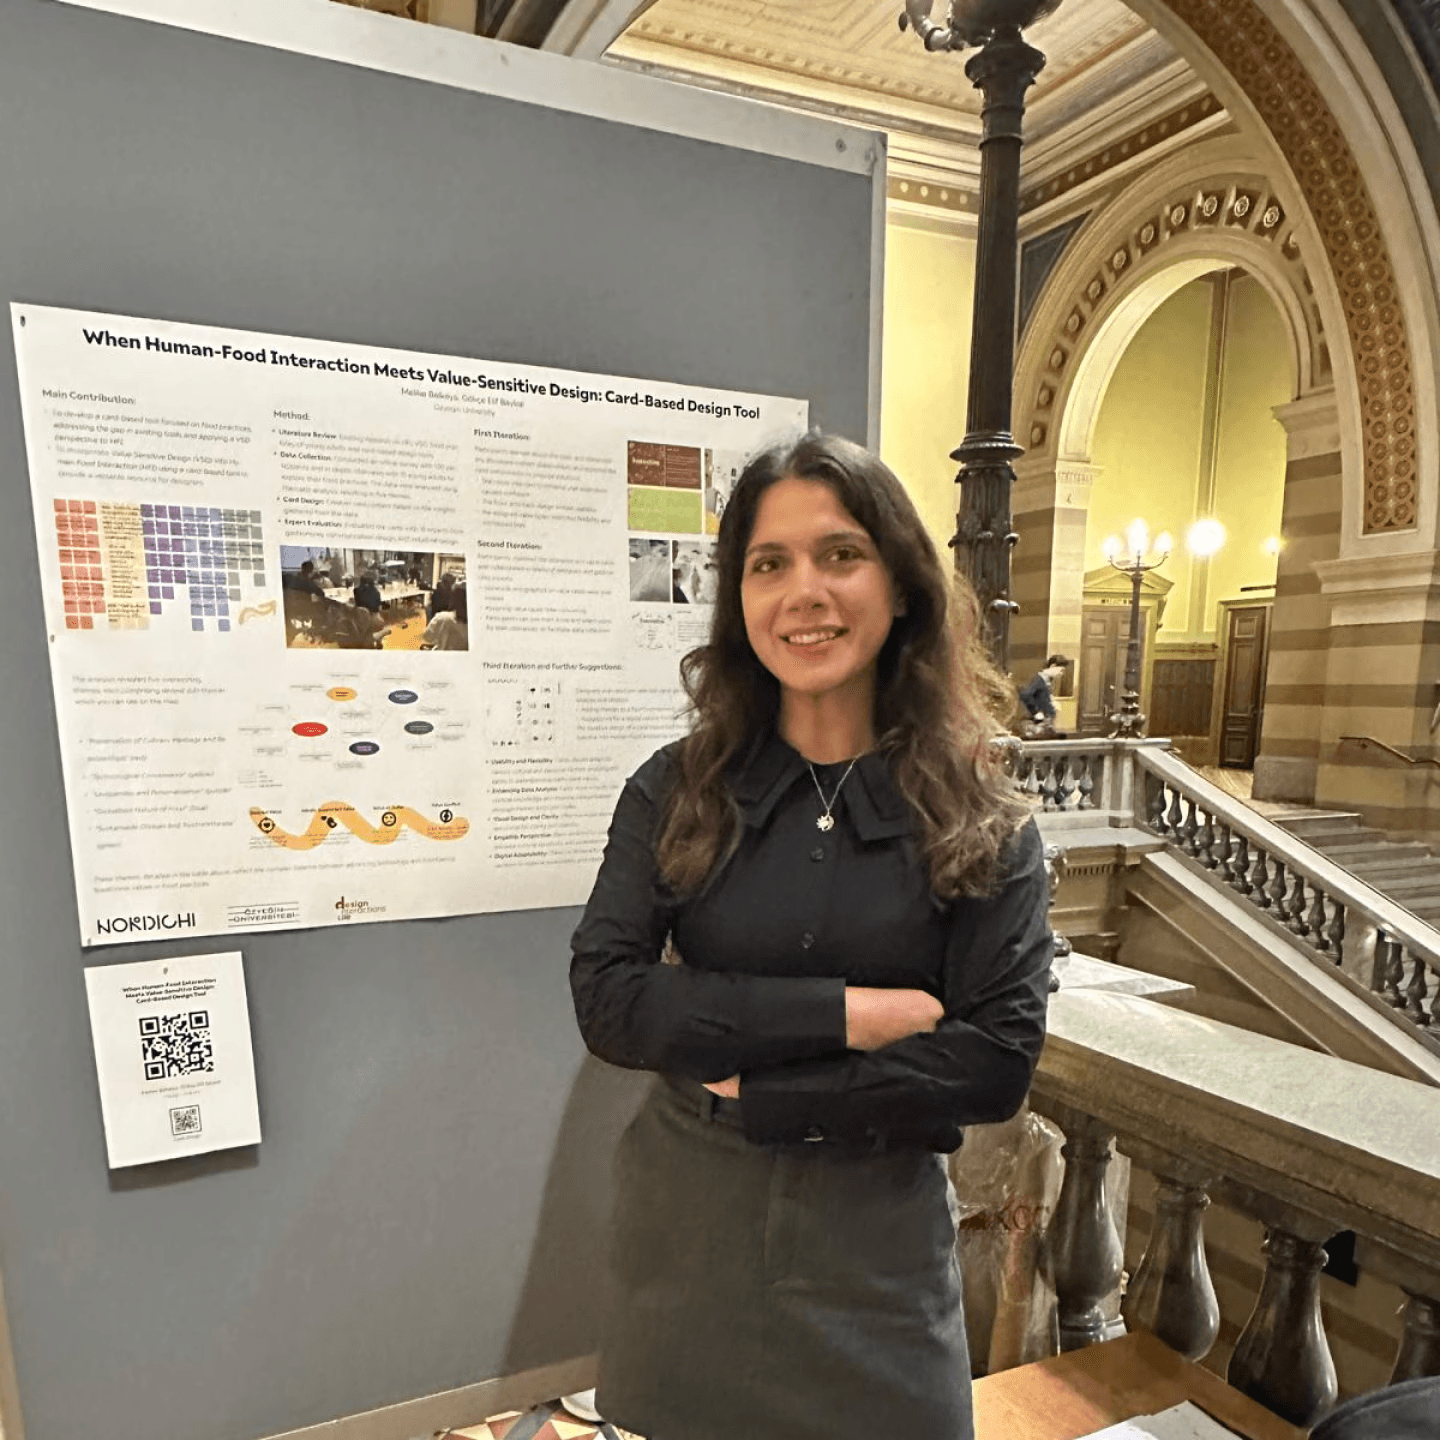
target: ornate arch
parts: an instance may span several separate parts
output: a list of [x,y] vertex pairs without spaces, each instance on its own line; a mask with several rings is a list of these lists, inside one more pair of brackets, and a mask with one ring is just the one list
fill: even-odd
[[[1299,394],[1330,383],[1330,361],[1322,318],[1298,239],[1277,186],[1260,173],[1222,170],[1198,180],[1186,179],[1161,187],[1145,183],[1087,223],[1044,292],[1022,343],[1017,366],[1017,434],[1032,455],[1073,458],[1088,457],[1088,438],[1105,385],[1129,339],[1159,303],[1188,279],[1224,264],[1245,267],[1265,286],[1288,324]],[[1070,403],[1082,395],[1087,404]]]

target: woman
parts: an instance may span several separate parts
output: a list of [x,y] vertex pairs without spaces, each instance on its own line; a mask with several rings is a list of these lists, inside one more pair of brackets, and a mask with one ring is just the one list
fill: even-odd
[[689,736],[653,756],[624,786],[592,897],[573,939],[572,992],[584,1041],[604,1061],[661,1074],[618,1146],[611,1242],[617,1297],[602,1343],[597,1405],[609,1420],[657,1440],[873,1440],[970,1440],[970,1378],[954,1249],[956,1204],[942,1157],[959,1146],[965,1124],[1004,1119],[1022,1104],[1042,1041],[1051,950],[1041,839],[992,757],[993,712],[1014,702],[979,647],[974,596],[953,597],[935,550],[899,482],[876,458],[849,442],[815,434],[752,460],[727,504],[717,543],[718,593],[709,642],[682,663],[695,717]]

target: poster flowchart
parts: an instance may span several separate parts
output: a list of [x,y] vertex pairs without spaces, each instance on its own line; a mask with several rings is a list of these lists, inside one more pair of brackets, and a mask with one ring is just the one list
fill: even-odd
[[624,775],[684,727],[677,660],[706,637],[714,594],[713,537],[745,456],[806,426],[804,401],[16,303],[12,312],[82,938],[86,945],[583,903]]

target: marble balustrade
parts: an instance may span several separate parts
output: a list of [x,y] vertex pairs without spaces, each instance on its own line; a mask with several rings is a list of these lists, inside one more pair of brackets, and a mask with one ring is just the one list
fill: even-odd
[[1338,1386],[1320,1310],[1318,1282],[1328,1240],[1342,1230],[1355,1232],[1359,1264],[1404,1291],[1404,1329],[1391,1380],[1440,1373],[1440,1097],[1434,1087],[1189,1014],[1144,995],[1066,985],[1051,1000],[1050,1032],[1031,1093],[1031,1108],[1054,1121],[1066,1135],[1064,1181],[1048,1237],[1056,1290],[1062,1348],[1076,1348],[1116,1333],[1103,1303],[1121,1277],[1121,1248],[1106,1198],[1106,1168],[1117,1151],[1159,1178],[1152,1231],[1144,1257],[1124,1290],[1123,1322],[1151,1330],[1193,1360],[1208,1354],[1219,1332],[1219,1311],[1204,1252],[1204,1214],[1212,1200],[1264,1223],[1264,1279],[1226,1372],[1229,1382],[1297,1425],[1313,1425],[1334,1403]]

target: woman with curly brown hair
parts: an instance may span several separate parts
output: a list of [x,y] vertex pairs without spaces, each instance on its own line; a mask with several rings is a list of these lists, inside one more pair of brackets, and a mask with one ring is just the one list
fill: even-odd
[[717,543],[717,594],[710,639],[681,666],[694,713],[689,735],[657,753],[625,784],[591,899],[573,940],[571,987],[583,1039],[600,1059],[660,1076],[618,1146],[611,1245],[616,1300],[602,1342],[597,1405],[610,1420],[658,1440],[970,1439],[970,1375],[954,1246],[955,1199],[942,1158],[960,1145],[964,1125],[1006,1118],[1022,1104],[1042,1044],[1051,953],[1041,839],[996,762],[991,742],[1013,697],[982,651],[974,595],[949,580],[904,488],[877,458],[852,443],[814,433],[752,460],[727,503]]

